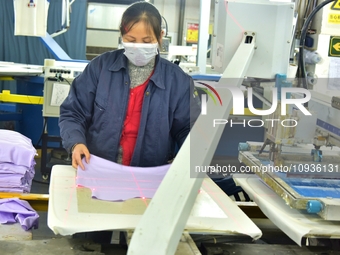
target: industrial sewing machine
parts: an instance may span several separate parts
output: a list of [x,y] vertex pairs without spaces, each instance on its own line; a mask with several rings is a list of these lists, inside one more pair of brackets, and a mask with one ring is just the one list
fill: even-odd
[[[324,61],[308,64],[305,69],[312,70],[318,79],[311,80],[287,79],[281,76],[277,76],[274,82],[263,83],[257,88],[262,92],[261,97],[266,109],[272,106],[276,95],[272,94],[273,89],[278,89],[279,107],[270,115],[261,117],[265,124],[265,139],[264,143],[249,142],[239,144],[239,160],[251,168],[268,185],[290,206],[295,209],[306,211],[311,214],[317,214],[325,220],[340,221],[340,216],[338,212],[340,204],[340,172],[339,165],[340,125],[339,118],[340,114],[339,101],[340,95],[338,73],[338,60],[328,54],[334,46],[330,41],[339,34],[334,25],[326,22],[333,11],[327,6],[312,27],[320,34],[314,35],[318,42],[318,47],[315,47]],[[306,86],[305,92],[282,95],[282,91],[288,92],[285,87],[294,87],[305,82]],[[286,97],[291,101],[297,100],[295,105],[286,105]]]
[[297,112],[297,110],[292,108],[292,111],[284,116],[280,115],[280,109],[274,112],[268,119],[277,121],[267,123],[266,134],[266,140],[262,143],[248,141],[239,145],[239,160],[252,169],[258,175],[288,204],[293,208],[303,210],[307,210],[308,213],[317,213],[323,218],[327,220],[340,220],[338,212],[340,204],[339,197],[340,172],[339,165],[340,150],[339,149],[338,116],[340,116],[340,111],[332,106],[332,98],[321,94],[313,93],[314,98],[312,97],[308,104],[308,109],[313,114],[309,117]]

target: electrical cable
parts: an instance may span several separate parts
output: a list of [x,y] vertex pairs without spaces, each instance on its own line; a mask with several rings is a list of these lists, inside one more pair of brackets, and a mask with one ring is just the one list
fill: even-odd
[[304,20],[303,18],[305,14],[306,10],[306,1],[304,0],[299,0],[296,4],[296,10],[298,18],[296,26],[296,30],[299,34],[300,37],[300,35],[301,29],[303,25]]
[[71,87],[71,83],[66,79],[68,78],[64,78],[63,79],[62,74],[57,75],[57,73],[55,77],[59,83],[60,82],[66,81]]
[[303,88],[308,89],[307,82],[307,78],[305,66],[304,51],[304,47],[307,34],[309,25],[312,20],[318,11],[320,10],[326,5],[330,3],[336,1],[334,0],[326,0],[317,6],[315,8],[310,14],[307,18],[301,30],[300,42],[299,47],[299,59],[298,63],[299,75],[301,79],[302,77]]
[[45,117],[44,119],[44,123],[43,127],[42,132],[38,141],[35,146],[38,147],[40,142],[41,142],[43,135],[44,134],[47,123],[47,121]]
[[311,13],[308,13],[311,6],[312,0],[308,0],[308,1],[305,11],[304,15],[304,19],[306,19],[306,17]]

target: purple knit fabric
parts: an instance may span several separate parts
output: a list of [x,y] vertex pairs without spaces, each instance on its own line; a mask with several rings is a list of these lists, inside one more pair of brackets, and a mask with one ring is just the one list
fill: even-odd
[[5,192],[26,193],[30,192],[32,181],[34,177],[35,173],[34,167],[36,163],[33,157],[36,155],[36,151],[32,144],[30,139],[17,132],[9,130],[4,130],[0,129],[0,192]]
[[77,186],[90,188],[92,191],[92,197],[102,200],[113,201],[122,201],[133,198],[152,198],[169,168],[170,164],[157,167],[136,167],[124,166],[98,157],[91,154],[90,162],[88,165],[83,158],[85,169],[84,171],[78,166],[76,181]]
[[11,173],[16,174],[22,174],[22,175],[26,173],[28,169],[26,166],[16,165],[12,163],[0,163],[0,174],[7,174]]
[[38,224],[39,216],[37,212],[33,209],[27,201],[21,200],[17,198],[12,198],[8,199],[0,199],[0,224],[9,224],[17,222],[21,224],[21,225],[24,230],[28,230],[32,228],[38,228]]
[[15,131],[7,130],[0,129],[0,162],[7,163],[12,163],[18,165],[25,166],[29,168],[35,164],[34,156],[36,155],[36,151],[32,144],[30,139]]

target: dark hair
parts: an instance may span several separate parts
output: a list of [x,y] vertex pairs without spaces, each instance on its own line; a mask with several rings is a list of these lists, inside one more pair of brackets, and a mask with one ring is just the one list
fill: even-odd
[[122,36],[126,34],[136,23],[143,21],[147,27],[149,29],[153,32],[156,37],[159,44],[160,44],[161,26],[162,18],[159,12],[156,7],[152,4],[147,2],[136,2],[128,7],[123,14],[120,26],[120,31]]

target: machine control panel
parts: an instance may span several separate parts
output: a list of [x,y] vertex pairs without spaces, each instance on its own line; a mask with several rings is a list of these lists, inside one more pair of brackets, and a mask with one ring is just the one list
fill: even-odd
[[45,67],[44,73],[45,71],[45,77],[61,77],[71,79],[75,78],[77,76],[82,73],[83,70],[70,68],[54,67]]
[[47,61],[49,64],[44,66],[44,74],[45,78],[43,96],[44,94],[43,113],[43,117],[59,117],[60,111],[60,106],[65,99],[68,95],[73,79],[82,73],[87,64],[86,62],[82,63],[74,62],[69,62],[55,61]]

